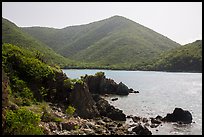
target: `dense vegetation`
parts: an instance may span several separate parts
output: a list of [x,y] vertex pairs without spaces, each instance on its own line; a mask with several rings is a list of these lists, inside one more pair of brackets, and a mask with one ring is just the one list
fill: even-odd
[[47,28],[41,27],[35,27],[21,28],[26,32],[37,39],[45,43],[54,50],[64,56],[74,60],[85,62],[77,66],[81,67],[87,67],[120,68],[127,68],[133,63],[141,63],[150,59],[162,52],[180,46],[179,44],[171,40],[166,37],[151,30],[137,23],[123,17],[119,16],[115,16],[101,21],[94,22],[86,25],[84,25],[67,27],[62,29]]
[[20,108],[12,109],[4,110],[4,115],[5,125],[4,134],[42,134],[42,130],[38,126],[40,120],[44,121],[49,120],[54,121],[58,121],[60,120],[46,112],[46,110],[42,109],[43,117],[41,117],[42,113],[39,112],[40,116],[23,108],[27,106],[31,106],[40,104],[44,102],[44,101],[65,103],[64,104],[69,106],[69,101],[67,98],[70,92],[74,82],[65,82],[71,80],[65,76],[59,68],[53,67],[45,63],[40,60],[38,55],[33,54],[29,50],[10,44],[4,43],[2,46],[2,74],[4,77],[2,75],[3,83],[3,104],[5,104],[3,108],[6,108],[6,106],[19,106]]
[[171,71],[196,72],[202,72],[202,40],[198,40],[194,42],[172,50],[168,52],[166,52],[160,56],[158,58],[155,62],[153,66],[153,68],[154,70]]
[[8,43],[13,44],[17,46],[25,48],[33,52],[30,54],[35,54],[42,53],[38,56],[45,62],[52,66],[57,65],[62,66],[60,67],[67,65],[68,63],[70,67],[74,62],[60,55],[55,52],[45,44],[43,42],[39,41],[23,31],[23,30],[11,22],[6,19],[2,18],[2,43]]

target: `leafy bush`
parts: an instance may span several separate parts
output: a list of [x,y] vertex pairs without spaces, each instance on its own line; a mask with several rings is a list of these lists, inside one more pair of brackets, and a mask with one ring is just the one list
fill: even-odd
[[66,108],[66,113],[68,116],[72,116],[74,113],[76,109],[70,105],[69,105],[67,109]]
[[67,89],[73,89],[74,87],[74,82],[73,81],[69,79],[65,79],[64,82],[64,87]]
[[22,108],[17,110],[11,111],[13,110],[8,110],[6,114],[6,126],[5,133],[11,135],[39,135],[43,134],[43,130],[38,126],[40,121],[40,116],[35,114],[32,112],[24,108]]
[[106,76],[105,75],[105,73],[103,72],[99,72],[95,73],[95,76],[102,77]]

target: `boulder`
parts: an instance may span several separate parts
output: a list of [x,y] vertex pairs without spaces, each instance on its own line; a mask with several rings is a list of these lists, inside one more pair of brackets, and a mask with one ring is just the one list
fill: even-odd
[[80,84],[82,83],[76,83],[73,90],[70,94],[70,98],[69,99],[72,104],[76,109],[76,112],[80,117],[85,118],[93,118],[100,115],[99,114],[97,107],[96,106],[96,105],[95,101],[94,101],[92,96],[90,92],[89,91],[88,87],[86,83]]
[[115,101],[119,99],[117,98],[112,98],[111,101]]
[[192,116],[190,112],[186,110],[184,110],[181,108],[175,108],[173,112],[174,113],[169,114],[171,113],[169,113],[166,115],[167,116],[162,119],[163,121],[172,122],[180,122],[186,124],[191,123],[192,121]]
[[132,120],[136,123],[140,121],[141,119],[141,117],[134,116],[133,118],[132,116]]
[[74,129],[75,125],[75,123],[71,122],[62,122],[61,125],[62,126],[62,130],[68,130],[69,131]]
[[121,111],[123,110],[120,110],[109,104],[108,101],[107,101],[104,99],[96,95],[95,94],[93,98],[96,101],[96,105],[99,112],[101,116],[107,117],[112,119],[113,120],[125,121],[126,119],[126,115]]
[[88,86],[90,92],[94,94],[106,95],[107,97],[107,94],[111,94],[124,95],[128,95],[131,90],[129,89],[128,88],[126,85],[121,82],[118,84],[112,79],[107,79],[104,74],[105,73],[98,73],[97,75],[97,73],[94,75],[87,75],[83,78],[85,82]]
[[138,135],[152,135],[151,131],[145,126],[142,126],[141,124],[137,124],[139,125],[135,127],[131,130],[134,132]]
[[129,89],[126,85],[121,82],[120,82],[117,89],[116,94],[119,95],[128,95],[130,90]]

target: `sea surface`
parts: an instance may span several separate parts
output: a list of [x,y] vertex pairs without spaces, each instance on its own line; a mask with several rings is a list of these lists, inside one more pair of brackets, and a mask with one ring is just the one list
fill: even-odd
[[[92,75],[100,71],[105,72],[106,77],[113,79],[117,83],[122,82],[129,87],[139,91],[139,93],[132,93],[127,96],[121,96],[113,95],[105,98],[111,104],[117,108],[121,109],[127,115],[131,115],[144,117],[148,118],[155,117],[159,115],[163,117],[168,113],[172,113],[175,107],[179,107],[189,111],[192,115],[193,119],[193,123],[184,125],[179,125],[175,123],[164,123],[156,128],[152,128],[148,127],[148,129],[152,131],[153,135],[202,135],[202,73],[189,73],[167,72],[145,71],[127,71],[105,70],[79,69],[63,69],[63,72],[70,78],[79,78],[85,74]],[[110,101],[114,96],[120,98],[116,101]],[[133,121],[126,121],[130,123]]]

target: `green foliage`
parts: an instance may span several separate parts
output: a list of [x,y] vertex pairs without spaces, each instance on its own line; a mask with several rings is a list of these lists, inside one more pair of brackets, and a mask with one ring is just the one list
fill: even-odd
[[65,79],[64,82],[64,87],[67,89],[73,89],[74,87],[74,82],[70,79]]
[[74,113],[76,109],[72,106],[70,104],[66,110],[66,113],[68,116],[72,116]]
[[71,27],[67,27],[63,29],[59,29],[40,27],[33,27],[21,28],[26,32],[44,43],[45,43],[55,51],[60,54],[71,59],[78,61],[75,65],[77,66],[71,65],[67,67],[94,68],[108,68],[115,69],[119,68],[121,69],[128,68],[130,64],[136,63],[140,63],[156,56],[162,52],[180,46],[179,44],[158,33],[143,26],[126,18],[119,16],[116,16],[100,21],[92,23],[85,25]]
[[10,110],[7,111],[6,116],[6,126],[5,133],[11,135],[42,135],[43,133],[42,129],[38,126],[40,121],[40,119],[39,115],[37,115],[28,110],[27,110],[23,108],[19,109],[14,111]]
[[44,62],[48,63],[50,65],[54,65],[56,64],[62,67],[68,64],[74,64],[74,62],[68,59],[67,59],[60,55],[55,52],[51,49],[45,44],[29,35],[29,34],[23,31],[22,28],[20,28],[13,23],[9,21],[6,19],[2,18],[2,43],[8,43],[16,45],[22,48],[22,47],[31,51],[34,56],[41,61]]
[[198,72],[202,72],[202,41],[198,41],[200,40],[194,42],[183,46],[172,50],[164,53],[158,57],[157,61],[153,64],[152,68],[156,70],[176,71],[183,71]]
[[26,82],[22,80],[21,80],[16,76],[12,76],[11,79],[11,84],[12,82],[11,86],[12,90],[10,91],[12,91],[12,95],[16,97],[17,98],[15,103],[17,103],[19,105],[31,105],[34,101],[35,103],[34,95],[33,97],[33,92],[29,89]]
[[100,77],[105,77],[105,73],[103,72],[98,72],[94,75]]

